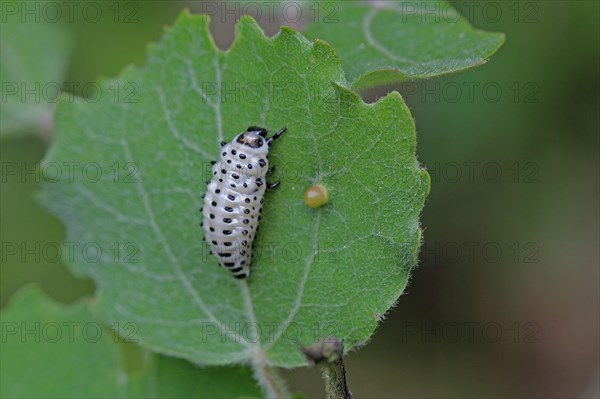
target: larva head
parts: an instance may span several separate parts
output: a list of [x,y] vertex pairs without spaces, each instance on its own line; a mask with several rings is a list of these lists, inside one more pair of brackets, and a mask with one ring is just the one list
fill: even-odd
[[259,127],[250,126],[247,131],[242,133],[238,135],[235,141],[238,143],[243,144],[251,148],[261,148],[265,143],[265,139],[267,134],[267,130]]

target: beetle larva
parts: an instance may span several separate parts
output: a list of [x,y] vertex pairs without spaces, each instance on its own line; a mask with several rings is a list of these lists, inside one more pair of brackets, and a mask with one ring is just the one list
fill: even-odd
[[211,252],[218,260],[221,266],[228,268],[236,278],[242,279],[249,276],[253,242],[257,231],[264,198],[265,189],[277,186],[279,182],[268,184],[265,179],[269,170],[267,158],[270,146],[286,131],[286,126],[267,139],[267,130],[261,127],[251,126],[246,131],[239,134],[229,143],[221,142],[221,156],[219,161],[214,162],[212,169],[212,177],[208,184],[208,188],[204,198],[204,205],[202,209],[205,240],[211,245]]

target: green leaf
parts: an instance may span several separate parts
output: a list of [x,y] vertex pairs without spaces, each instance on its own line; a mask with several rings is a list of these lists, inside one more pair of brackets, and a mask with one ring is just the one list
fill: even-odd
[[[47,300],[39,289],[30,286],[21,290],[2,313],[2,349],[1,396],[9,398],[23,397],[76,397],[85,392],[90,396],[101,397],[116,396],[119,391],[119,357],[117,348],[108,332],[91,319],[85,303],[68,308]],[[74,370],[77,370],[77,378],[73,378]]]
[[[211,398],[261,397],[248,368],[212,368],[200,369],[183,360],[144,353],[141,367],[133,370],[126,367],[121,347],[127,345],[135,347],[132,343],[124,344],[123,340],[101,325],[91,314],[89,302],[81,302],[75,305],[67,306],[50,301],[37,287],[29,286],[21,290],[2,313],[2,348],[1,397],[6,398],[116,398],[143,397],[166,398]],[[130,333],[136,330],[130,325],[121,331]]]
[[[56,138],[45,162],[51,164],[76,163],[73,179],[46,182],[42,200],[67,224],[68,241],[98,244],[104,255],[92,262],[77,251],[73,269],[90,275],[98,282],[97,309],[109,323],[131,321],[138,325],[140,342],[153,350],[206,364],[252,363],[259,378],[267,365],[292,367],[307,364],[299,349],[334,334],[349,350],[367,341],[378,324],[374,314],[384,314],[396,301],[406,285],[411,267],[415,264],[420,237],[418,217],[429,189],[429,178],[415,160],[415,125],[399,93],[392,93],[374,104],[364,104],[356,93],[346,88],[341,63],[331,47],[322,41],[310,42],[288,27],[269,40],[251,18],[244,16],[236,26],[236,38],[229,52],[218,52],[209,35],[207,17],[182,14],[157,46],[152,47],[146,67],[124,71],[116,83],[134,82],[139,89],[139,102],[114,102],[104,98],[96,103],[64,102],[58,107]],[[266,194],[261,229],[256,240],[250,279],[236,281],[227,270],[218,267],[203,239],[199,209],[211,161],[218,158],[220,140],[228,141],[252,124],[274,130],[286,125],[289,129],[270,151],[270,162],[277,167],[271,180],[280,179],[282,185]],[[317,180],[330,192],[330,203],[314,210],[303,204],[303,191]],[[102,179],[85,178],[85,167],[90,164],[101,167]]]
[[182,359],[157,355],[148,355],[143,370],[128,385],[128,396],[132,398],[145,398],[149,397],[164,398],[186,398],[213,399],[224,398],[257,399],[263,397],[253,378],[252,373],[248,367],[221,367],[199,368]]
[[405,81],[433,77],[455,72],[481,65],[504,43],[504,34],[485,32],[473,29],[447,1],[394,1],[380,2],[373,6],[368,4],[349,1],[321,4],[320,21],[308,26],[304,33],[307,37],[323,39],[332,45],[340,56],[347,77],[352,83],[352,89],[359,90],[387,84],[395,84]]
[[25,1],[13,1],[2,4],[2,24],[0,24],[0,76],[2,91],[0,132],[1,136],[23,132],[34,132],[48,134],[52,129],[52,117],[56,100],[60,97],[61,86],[67,70],[69,57],[73,42],[70,32],[60,18],[56,21],[52,20],[51,14],[43,14],[42,9],[52,11],[56,8],[60,11],[60,6],[55,3],[46,8],[49,2],[41,1],[33,3]]

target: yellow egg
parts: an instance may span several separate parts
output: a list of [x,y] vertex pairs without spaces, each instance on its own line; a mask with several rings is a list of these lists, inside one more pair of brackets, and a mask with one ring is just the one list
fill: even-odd
[[304,203],[308,206],[312,208],[316,208],[320,207],[324,205],[328,202],[329,198],[328,190],[323,185],[319,184],[314,185],[309,187],[304,193]]

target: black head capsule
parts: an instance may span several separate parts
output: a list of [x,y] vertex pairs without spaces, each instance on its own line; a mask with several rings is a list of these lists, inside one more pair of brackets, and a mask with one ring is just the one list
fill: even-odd
[[267,133],[268,133],[266,129],[261,127],[255,126],[251,126],[247,128],[248,133],[249,132],[254,132],[258,133],[261,137],[266,138]]

